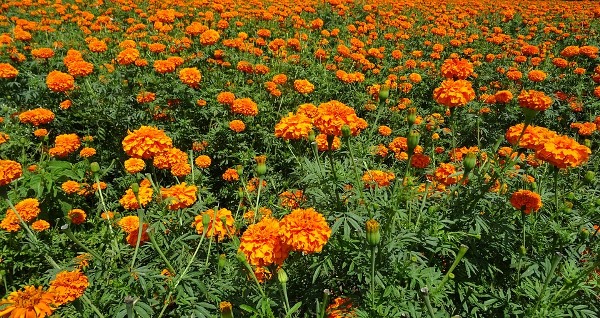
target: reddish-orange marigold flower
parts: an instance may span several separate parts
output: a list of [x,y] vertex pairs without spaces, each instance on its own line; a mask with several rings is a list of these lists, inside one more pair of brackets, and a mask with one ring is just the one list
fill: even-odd
[[204,234],[204,225],[202,220],[204,215],[208,215],[210,218],[210,222],[208,223],[205,235],[207,237],[215,237],[218,241],[222,241],[226,237],[232,237],[237,231],[234,224],[235,222],[231,211],[224,208],[222,208],[215,212],[216,209],[209,209],[196,216],[192,225],[196,230],[198,234]]
[[528,190],[520,190],[515,192],[511,195],[510,202],[514,208],[527,214],[529,214],[532,212],[537,212],[542,206],[541,198],[538,194]]
[[[268,266],[273,264],[282,265],[285,260],[288,256],[291,249],[289,245],[284,243],[280,234],[280,222],[276,219],[269,217],[264,217],[257,223],[249,226],[240,238],[240,245],[238,251],[244,254],[249,264],[261,267]],[[322,240],[320,238],[316,240]]]
[[54,305],[61,306],[77,299],[82,296],[89,285],[88,278],[77,269],[73,271],[63,271],[57,274],[55,279],[50,282],[49,292],[54,293]]
[[433,93],[434,100],[438,103],[445,106],[450,108],[455,107],[464,106],[475,98],[475,93],[472,87],[471,82],[464,80],[446,80],[441,83],[441,86],[435,89]]
[[68,216],[72,223],[78,225],[84,223],[86,220],[87,215],[86,215],[85,211],[84,211],[80,209],[73,209],[68,212]]

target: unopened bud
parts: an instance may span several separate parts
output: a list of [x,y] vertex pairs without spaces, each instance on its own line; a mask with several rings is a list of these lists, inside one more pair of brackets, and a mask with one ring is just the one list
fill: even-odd
[[584,178],[584,182],[587,184],[592,184],[595,178],[595,172],[593,171],[587,171],[585,174]]
[[218,268],[221,269],[225,266],[227,261],[226,256],[225,254],[221,254],[219,255],[218,264]]
[[587,139],[584,139],[583,143],[586,147],[591,148],[592,144],[592,141],[591,140],[586,138]]
[[408,112],[407,119],[409,126],[412,126],[416,121],[417,116],[416,112],[416,108],[409,108]]
[[345,138],[349,138],[351,135],[351,130],[349,126],[347,125],[345,125],[341,127],[342,135]]
[[316,139],[315,132],[312,130],[310,130],[308,136],[308,141],[310,142],[314,142]]
[[211,221],[211,216],[207,213],[206,213],[202,215],[202,223],[204,228],[207,229]]
[[134,194],[140,193],[139,192],[139,185],[138,183],[135,183],[131,184],[131,189]]
[[243,168],[243,166],[242,165],[238,165],[236,166],[236,170],[238,174],[238,175],[242,175],[244,171]]
[[277,271],[277,275],[278,279],[281,284],[285,284],[288,282],[288,278],[287,273],[282,269],[284,268],[279,268]]
[[100,171],[100,169],[99,164],[96,162],[92,162],[90,165],[91,171],[95,173],[98,173],[96,172]]
[[219,307],[221,314],[221,318],[233,318],[232,305],[230,302],[224,301],[220,303]]
[[416,148],[418,144],[420,139],[420,134],[417,132],[413,131],[409,133],[407,140],[408,152],[409,154],[413,154],[414,153],[414,149]]
[[367,242],[369,245],[374,246],[378,245],[380,243],[381,237],[380,231],[379,229],[380,225],[376,220],[372,219],[371,219],[366,222],[366,229],[367,235],[366,233]]
[[386,101],[389,96],[390,91],[390,87],[387,85],[383,85],[380,87],[379,94],[379,98],[382,103]]
[[470,153],[467,153],[463,160],[464,169],[465,171],[465,175],[469,173],[475,166],[477,162],[476,158],[477,158],[476,154],[472,152],[468,152]]
[[263,176],[267,171],[266,160],[266,156],[262,155],[260,156],[255,157],[255,160],[257,164],[256,173],[257,171],[258,176]]

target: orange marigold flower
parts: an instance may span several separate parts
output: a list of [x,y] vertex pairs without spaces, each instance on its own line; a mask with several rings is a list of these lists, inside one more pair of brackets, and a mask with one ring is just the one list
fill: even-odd
[[129,65],[135,62],[140,56],[140,54],[138,50],[134,48],[126,48],[118,54],[116,59],[119,64],[122,65]]
[[[234,224],[235,222],[231,211],[227,209],[222,208],[217,211],[216,209],[209,209],[196,216],[192,225],[196,230],[198,234],[203,234],[207,237],[215,237],[218,241],[222,241],[226,237],[231,238],[237,231]],[[210,217],[210,221],[207,226],[206,233],[204,233],[204,225],[202,220],[204,215],[208,215]]]
[[31,228],[35,231],[37,232],[41,232],[49,229],[50,228],[50,224],[47,221],[43,220],[37,220],[31,224]]
[[6,185],[20,177],[21,177],[22,173],[22,167],[20,163],[10,160],[0,160],[0,186]]
[[346,318],[355,317],[356,315],[352,307],[352,305],[349,299],[344,297],[337,297],[329,304],[326,310],[327,318]]
[[446,80],[441,83],[441,86],[436,88],[433,93],[434,100],[438,103],[445,106],[450,108],[455,107],[464,106],[475,98],[475,93],[472,87],[471,82],[464,80]]
[[341,145],[341,140],[339,137],[335,136],[334,137],[331,145],[331,149],[329,149],[328,138],[329,137],[325,134],[318,134],[315,139],[317,146],[318,151],[322,151],[321,152],[330,150],[333,151],[340,149]]
[[237,133],[239,133],[245,130],[246,127],[242,120],[232,120],[229,124],[229,128]]
[[435,180],[446,186],[450,185],[455,184],[460,180],[462,176],[456,174],[456,167],[451,163],[441,163],[439,167],[436,169],[434,174]]
[[297,92],[301,94],[308,94],[313,92],[314,90],[314,85],[307,80],[295,80],[294,83],[294,87]]
[[73,76],[76,77],[84,77],[89,75],[93,73],[94,68],[94,64],[84,61],[77,61],[70,63],[67,65],[68,73]]
[[513,93],[507,90],[502,90],[495,93],[494,98],[497,103],[505,104],[509,102],[513,99]]
[[85,147],[80,151],[79,156],[83,157],[84,158],[88,158],[95,155],[96,154],[96,150],[93,148],[89,147]]
[[235,99],[231,105],[231,109],[234,114],[239,114],[247,116],[256,116],[258,113],[258,107],[256,103],[254,102],[249,98],[243,98],[241,99]]
[[146,166],[145,161],[139,158],[130,158],[125,161],[124,164],[125,169],[128,173],[133,174],[140,172],[145,169]]
[[350,128],[350,132],[354,136],[358,135],[363,130],[367,128],[368,124],[364,119],[358,117],[355,112],[354,109],[336,100],[334,100],[320,104],[317,110],[317,114],[313,120],[313,124],[318,128],[321,133],[331,136],[342,136],[342,127],[346,125]]
[[518,97],[519,106],[537,111],[543,111],[549,108],[553,102],[552,99],[543,92],[534,90],[522,90]]
[[139,228],[139,220],[138,216],[125,216],[118,221],[117,225],[126,233],[131,233],[135,231]]
[[71,221],[74,224],[78,225],[84,223],[86,220],[87,215],[86,215],[85,211],[84,211],[80,209],[73,209],[68,212],[68,217]]
[[431,161],[430,157],[421,153],[415,153],[411,158],[411,162],[410,162],[413,167],[423,169],[427,167]]
[[298,107],[297,114],[303,114],[312,119],[312,118],[316,117],[318,113],[318,109],[314,104],[310,103],[306,103],[299,106]]
[[291,247],[283,242],[280,232],[280,222],[276,219],[269,217],[264,217],[257,223],[249,226],[240,238],[240,245],[238,251],[243,253],[246,257],[247,261],[252,265],[262,267],[274,264],[281,266],[289,254]]
[[19,115],[19,119],[21,123],[28,123],[34,125],[36,127],[40,125],[47,124],[54,120],[55,114],[50,110],[42,108],[39,108],[30,110],[24,112]]
[[209,156],[205,155],[199,155],[194,161],[195,165],[199,167],[200,168],[208,168],[211,164],[211,159]]
[[514,81],[520,80],[522,78],[522,74],[520,71],[513,69],[509,70],[506,73],[507,78]]
[[70,108],[72,105],[72,101],[70,100],[66,100],[62,102],[59,105],[59,106],[62,110],[66,110]]
[[236,169],[230,168],[228,168],[223,174],[222,176],[223,180],[231,182],[239,180],[239,175]]
[[138,204],[136,197],[131,188],[127,190],[125,194],[119,201],[119,202],[125,209],[130,210],[135,210],[140,208],[140,202],[143,208],[152,200],[153,191],[151,187],[147,186],[142,186],[142,184],[139,188],[138,196],[140,201]]
[[88,45],[88,49],[92,52],[96,53],[100,53],[104,52],[108,49],[107,45],[104,41],[96,40],[92,40]]
[[154,158],[153,163],[154,166],[160,169],[172,169],[176,164],[181,163],[187,163],[188,159],[188,154],[179,149],[174,147],[166,150],[157,154]]
[[41,286],[37,288],[33,286],[26,286],[21,290],[15,291],[11,293],[4,299],[0,301],[0,306],[3,306],[0,312],[0,316],[14,318],[29,317],[44,318],[53,314],[55,304],[54,293],[48,291],[44,291]]
[[31,50],[31,53],[33,57],[44,59],[48,59],[54,56],[54,51],[50,48],[38,48],[40,49],[35,49]]
[[[126,238],[127,243],[131,246],[134,247],[137,245],[139,229],[139,227],[133,231],[128,234]],[[143,223],[141,231],[142,231],[142,235],[140,239],[140,246],[149,240],[149,235],[147,231],[147,229],[149,225],[147,223]]]
[[592,151],[587,147],[578,143],[567,136],[556,136],[548,139],[536,150],[536,158],[546,161],[558,168],[576,167],[587,161]]
[[582,124],[576,123],[571,124],[571,128],[575,128],[578,129],[578,134],[581,136],[589,136],[597,130],[597,127],[595,123],[591,122],[587,122]]
[[387,136],[391,135],[392,131],[390,127],[383,125],[378,128],[378,129],[379,134],[382,136]]
[[55,92],[64,92],[72,90],[74,87],[74,77],[69,74],[58,71],[51,71],[47,76],[46,80],[46,84],[49,89]]
[[176,67],[176,65],[172,62],[168,60],[155,60],[153,66],[156,72],[163,74],[167,73],[171,73],[175,71]]
[[293,192],[287,191],[286,191],[280,194],[279,197],[280,201],[280,205],[285,208],[292,209],[298,208],[300,203],[306,201],[306,198],[302,190],[297,190]]
[[284,244],[289,245],[293,250],[309,254],[319,252],[321,252],[331,235],[331,230],[323,215],[311,208],[306,209],[296,209],[282,219],[279,224],[279,233]]
[[217,102],[228,105],[233,105],[234,99],[235,101],[235,96],[233,93],[229,92],[222,92],[217,95]]
[[58,135],[55,140],[55,146],[49,150],[49,154],[54,157],[63,158],[74,152],[81,146],[81,142],[79,137],[75,134],[64,134],[62,135]]
[[15,210],[9,209],[7,211],[7,215],[11,213],[16,213],[13,211],[16,211],[23,221],[28,222],[34,219],[38,216],[41,211],[39,207],[39,201],[34,198],[27,198],[14,205],[14,206]]
[[172,139],[167,136],[164,131],[150,126],[141,126],[140,129],[128,133],[128,135],[123,139],[122,144],[124,151],[131,157],[145,159],[151,159],[156,155],[172,147]]
[[0,78],[3,79],[11,79],[16,77],[19,73],[19,71],[10,64],[6,63],[0,63]]
[[448,79],[452,79],[457,80],[455,79],[463,80],[467,78],[472,75],[474,71],[473,66],[469,61],[465,59],[452,58],[444,61],[441,67],[442,76]]
[[537,212],[542,206],[541,198],[539,194],[533,192],[528,190],[518,190],[511,195],[510,202],[514,208],[527,214],[529,214],[532,212]]
[[44,137],[48,135],[48,131],[45,129],[36,129],[34,132],[34,136],[40,138]]
[[187,186],[186,181],[168,188],[161,188],[161,195],[164,200],[165,198],[168,205],[169,210],[175,210],[189,207],[195,203],[197,199],[196,195],[198,188],[194,185]]
[[368,170],[362,175],[362,180],[365,184],[365,188],[375,188],[375,186],[381,187],[385,187],[389,186],[391,182],[396,178],[393,172],[386,172],[378,170]]
[[114,212],[111,211],[101,212],[101,218],[105,220],[113,220],[115,215]]
[[141,104],[142,103],[148,103],[154,101],[156,98],[156,94],[152,92],[141,91],[136,97],[137,102]]
[[283,138],[285,140],[293,140],[304,139],[308,138],[309,133],[312,129],[311,119],[301,113],[298,114],[288,113],[288,116],[282,118],[275,126],[275,137],[279,138]]
[[179,73],[179,77],[182,82],[183,83],[193,88],[196,88],[200,82],[202,77],[200,72],[197,68],[193,67],[195,68],[185,68],[181,69]]
[[88,278],[77,269],[73,271],[63,271],[57,274],[55,279],[50,282],[49,292],[54,294],[55,305],[60,306],[71,302],[82,296],[89,285]]
[[80,189],[81,187],[79,183],[75,181],[71,180],[67,181],[62,183],[61,187],[64,192],[68,194],[72,194],[77,193]]
[[540,82],[546,79],[547,75],[544,71],[538,70],[531,70],[527,75],[528,79],[533,82]]
[[526,128],[525,132],[521,132],[523,131],[524,124],[519,124],[508,128],[505,136],[507,141],[513,145],[516,144],[518,138],[521,137],[519,141],[519,147],[535,150],[542,146],[545,141],[558,135],[556,133],[546,128],[530,125]]
[[205,46],[210,45],[216,44],[219,40],[220,39],[220,35],[217,31],[210,29],[209,29],[205,31],[200,35],[200,43]]
[[280,85],[282,85],[286,83],[288,78],[287,77],[285,74],[278,74],[274,76],[273,75],[272,81],[277,84]]

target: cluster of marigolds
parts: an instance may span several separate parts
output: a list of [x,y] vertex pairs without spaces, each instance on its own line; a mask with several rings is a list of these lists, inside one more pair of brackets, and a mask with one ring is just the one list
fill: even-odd
[[[387,142],[372,146],[372,154],[382,159],[396,160],[417,171],[421,182],[416,189],[428,196],[449,193],[448,187],[467,185],[470,171],[481,162],[496,160],[514,176],[522,164],[537,167],[547,162],[556,169],[570,169],[584,165],[593,153],[587,143],[534,124],[537,115],[560,102],[579,115],[585,110],[582,98],[600,98],[600,65],[584,68],[598,59],[599,49],[583,36],[590,24],[588,20],[600,18],[600,7],[589,4],[573,4],[571,11],[560,14],[560,20],[572,19],[572,24],[549,22],[539,29],[539,12],[564,12],[545,2],[537,8],[504,2],[499,8],[477,2],[477,8],[497,11],[504,23],[512,23],[518,11],[529,34],[512,36],[486,19],[479,25],[467,19],[482,13],[470,8],[448,10],[409,1],[380,1],[362,6],[346,0],[328,0],[324,5],[334,15],[347,18],[353,9],[365,17],[340,29],[318,17],[305,21],[299,13],[316,13],[316,1],[293,4],[283,1],[258,10],[253,2],[203,3],[202,10],[186,1],[171,1],[175,10],[153,5],[143,10],[137,1],[118,1],[114,8],[95,14],[57,0],[50,9],[60,17],[53,19],[35,17],[46,16],[45,1],[25,5],[13,0],[1,6],[2,15],[11,7],[31,10],[29,19],[0,15],[0,26],[12,26],[10,32],[0,34],[0,90],[28,75],[27,62],[38,61],[48,93],[60,97],[60,104],[43,107],[31,106],[9,118],[31,128],[33,139],[53,141],[52,146],[42,151],[52,160],[88,159],[96,156],[93,136],[51,133],[54,121],[74,107],[85,107],[76,101],[91,79],[102,81],[117,69],[150,74],[164,81],[172,81],[197,94],[217,71],[201,73],[201,68],[189,64],[201,58],[205,64],[242,75],[246,84],[260,83],[271,100],[264,102],[233,85],[217,88],[213,99],[193,99],[196,106],[216,105],[226,108],[233,119],[228,124],[230,134],[242,134],[262,112],[274,112],[265,105],[279,103],[281,96],[293,96],[306,100],[327,88],[314,85],[319,81],[273,71],[278,63],[299,66],[319,65],[333,80],[354,90],[365,88],[369,99],[363,111],[386,111],[404,114],[410,130],[402,136],[388,125],[368,122],[356,114],[358,109],[331,98],[292,105],[296,109],[273,123],[275,137],[294,142],[309,141],[319,153],[341,150],[343,141],[370,128]],[[303,205],[307,199],[301,190],[290,190],[279,194],[280,206],[291,212],[278,220],[269,208],[259,207],[242,215],[247,227],[242,234],[231,209],[217,207],[199,213],[190,226],[199,234],[220,242],[239,236],[239,251],[260,282],[269,279],[293,251],[306,254],[321,252],[333,233],[323,214]],[[207,142],[196,142],[189,153],[174,146],[172,138],[156,124],[141,125],[122,140],[122,150],[129,158],[122,163],[127,174],[136,175],[152,167],[170,172],[179,181],[195,171],[216,165],[206,153]],[[136,248],[151,240],[150,225],[132,213],[157,202],[172,212],[192,207],[198,200],[199,186],[185,182],[160,188],[148,178],[128,188],[118,201],[125,213],[103,212],[101,218],[124,231],[126,243]],[[507,129],[504,137],[511,147],[501,147],[496,154],[489,154],[475,146],[446,149],[434,143],[456,132],[446,126],[460,108],[469,108],[475,101],[484,106],[468,111],[478,115],[499,114],[508,107],[520,105],[524,121]],[[11,293],[0,302],[0,317],[43,317],[82,296],[89,283],[81,269],[60,272],[47,288],[30,286]],[[40,216],[40,203],[37,198],[24,198],[7,209],[0,228],[10,233],[31,229],[38,234],[53,226]],[[539,194],[522,188],[509,194],[497,177],[488,175],[489,190],[501,193],[517,211],[527,214],[539,211],[543,205]],[[181,101],[169,98],[167,107],[157,105],[157,92],[139,83],[129,97],[153,114],[153,120],[164,121]],[[52,48],[38,43],[40,34],[50,34],[64,25],[73,24],[85,35],[84,44],[54,42]],[[398,182],[396,172],[365,168],[360,179],[366,190],[377,190]],[[85,182],[66,180],[60,186],[67,196],[88,196],[106,189],[106,183],[95,179]],[[24,169],[17,160],[0,159],[0,187],[6,187],[23,176]],[[586,79],[589,86],[581,96],[547,89],[565,78]],[[253,20],[292,22],[291,38],[278,38],[279,30],[247,27]],[[600,114],[591,114],[587,121],[568,124],[584,139],[600,130]],[[329,317],[343,317],[351,308],[346,298],[335,298],[328,311]],[[491,81],[477,83],[479,66],[505,61],[507,65],[499,65]],[[426,13],[435,24],[422,24],[402,13],[403,7],[416,7]],[[84,224],[88,216],[82,208],[72,208],[64,218],[72,226]],[[240,180],[240,167],[219,167],[222,180],[233,183]],[[249,180],[242,190],[253,194],[269,185],[261,176]],[[441,113],[431,113],[428,106],[413,105],[419,95],[447,110]],[[423,50],[411,50],[402,41],[424,35]],[[479,39],[499,53],[482,53],[468,46]],[[423,93],[419,86],[440,76],[442,80],[433,90]],[[425,149],[419,140],[426,132],[430,135],[435,148]],[[122,21],[113,17],[114,11],[136,14]],[[0,146],[11,141],[11,135],[0,131]],[[559,41],[568,39],[582,44],[555,47]],[[387,101],[391,91],[401,96],[393,106]],[[448,162],[432,160],[432,154],[447,155]],[[266,156],[256,157],[257,166],[265,165]],[[221,312],[231,311],[230,303],[222,303]],[[104,37],[107,30],[124,38]],[[242,53],[255,63],[233,57]],[[548,41],[534,41],[541,31]],[[469,35],[465,30],[471,25],[476,31]],[[95,7],[103,7],[105,1],[97,0]],[[524,178],[529,184],[535,180],[527,174]],[[35,164],[25,169],[34,174]],[[313,59],[306,63],[306,52]],[[453,19],[458,11],[461,19]]]

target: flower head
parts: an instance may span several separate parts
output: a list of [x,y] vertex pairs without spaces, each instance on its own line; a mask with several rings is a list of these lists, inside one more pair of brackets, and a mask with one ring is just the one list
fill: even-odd
[[19,115],[19,119],[21,123],[27,123],[31,124],[36,127],[40,125],[47,124],[54,120],[55,114],[50,110],[42,108],[36,108],[38,109],[29,110],[24,112]]
[[[205,234],[206,237],[216,237],[218,241],[222,241],[226,237],[232,237],[237,232],[234,224],[235,222],[231,211],[224,208],[222,208],[217,211],[214,209],[210,209],[203,212],[200,215],[196,216],[192,226],[194,226],[198,234]],[[206,233],[204,233],[204,228],[203,219],[206,214],[210,220],[207,226]]]
[[445,106],[450,108],[464,106],[475,98],[475,93],[472,87],[471,82],[464,80],[446,80],[441,83],[441,86],[435,89],[433,93],[434,100],[438,103]]
[[4,299],[0,301],[0,305],[9,305],[0,310],[0,317],[30,317],[43,318],[52,315],[54,308],[54,300],[53,293],[44,291],[42,287],[26,286],[21,290],[15,291],[11,293]]
[[150,126],[142,126],[137,130],[131,132],[123,139],[122,144],[124,151],[131,157],[146,159],[151,159],[156,155],[172,147],[172,139],[166,135],[164,131]]
[[520,190],[515,192],[511,195],[510,202],[513,207],[518,210],[522,211],[527,214],[529,214],[532,212],[537,212],[542,206],[541,198],[538,194],[528,190]]
[[187,186],[187,185],[184,181],[180,184],[176,185],[169,188],[161,188],[161,195],[163,199],[167,199],[167,202],[169,202],[168,207],[171,210],[175,210],[189,207],[194,204],[197,198],[196,194],[199,189],[194,185]]
[[318,128],[321,133],[331,136],[342,136],[342,127],[347,125],[350,129],[351,134],[354,136],[358,135],[361,131],[367,128],[368,124],[364,119],[358,117],[355,112],[354,109],[336,100],[334,100],[320,104],[317,110],[317,114],[313,120],[313,124]]
[[74,77],[69,74],[58,71],[52,71],[47,75],[46,81],[47,87],[51,90],[55,92],[64,92],[72,90],[74,87]]
[[77,269],[73,271],[63,271],[57,274],[55,279],[50,282],[49,291],[54,294],[54,304],[58,306],[64,305],[77,299],[82,296],[89,285],[88,278]]
[[22,167],[20,163],[10,160],[0,160],[0,186],[4,186],[21,177],[22,173]]
[[306,209],[296,209],[284,217],[280,222],[280,227],[279,232],[283,242],[291,247],[295,251],[300,251],[306,253],[313,253],[320,252],[328,240],[331,235],[331,230],[322,214],[316,211],[312,208]]
[[280,224],[278,220],[270,217],[264,217],[257,223],[249,226],[240,238],[240,245],[238,251],[244,254],[249,264],[260,267],[267,266],[274,264],[279,265],[283,264],[291,249],[291,247],[283,242],[280,233]]

